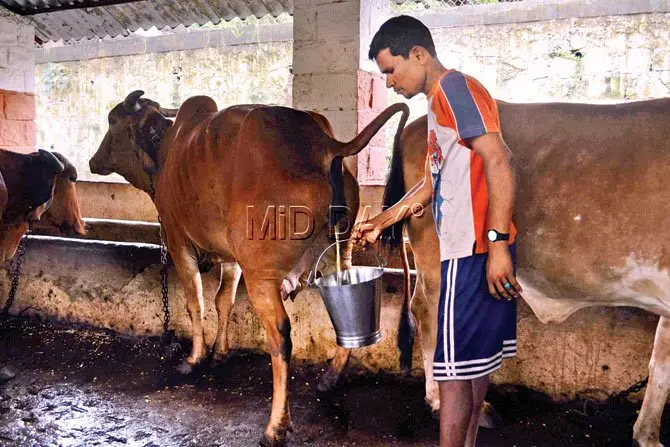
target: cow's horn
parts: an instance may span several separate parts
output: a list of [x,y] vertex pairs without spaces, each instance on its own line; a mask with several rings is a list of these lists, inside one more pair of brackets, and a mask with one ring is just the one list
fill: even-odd
[[168,118],[171,118],[176,117],[177,113],[179,109],[172,109],[160,107],[159,110],[162,115]]
[[42,149],[38,149],[39,154],[41,159],[55,168],[57,173],[62,173],[65,169],[63,164],[50,152]]
[[137,90],[132,92],[126,97],[124,101],[124,105],[125,109],[129,112],[136,112],[141,109],[138,103],[137,104],[138,99],[145,93],[141,90]]
[[77,181],[78,173],[75,166],[65,157],[61,154],[57,152],[52,153],[63,165],[65,170],[64,170],[72,181]]

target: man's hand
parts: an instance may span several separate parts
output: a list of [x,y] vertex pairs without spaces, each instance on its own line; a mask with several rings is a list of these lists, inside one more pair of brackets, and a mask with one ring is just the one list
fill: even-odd
[[350,237],[352,244],[357,247],[362,248],[369,244],[375,243],[380,236],[383,230],[381,226],[376,223],[374,219],[364,222],[360,222],[354,225]]
[[508,300],[515,298],[519,298],[522,290],[515,277],[512,259],[508,248],[505,242],[497,242],[489,245],[489,251],[487,263],[487,279],[489,290],[492,296],[497,299],[503,297]]

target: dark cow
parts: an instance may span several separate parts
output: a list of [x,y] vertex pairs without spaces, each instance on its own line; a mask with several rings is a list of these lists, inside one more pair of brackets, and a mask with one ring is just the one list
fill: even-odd
[[[541,322],[560,322],[579,309],[592,306],[635,306],[660,315],[649,371],[649,381],[641,410],[634,427],[634,439],[643,447],[659,447],[660,418],[670,390],[670,190],[667,180],[670,176],[670,98],[611,105],[566,104],[514,104],[498,101],[503,136],[515,157],[519,181],[515,220],[519,229],[519,255],[518,278],[524,290],[523,297]],[[435,325],[440,286],[439,251],[430,208],[423,217],[412,217],[406,222],[418,276],[412,307],[418,326],[423,352],[426,377],[426,399],[433,409],[439,409],[439,393],[431,374],[437,329]],[[426,117],[409,124],[403,133],[401,145],[395,148],[385,204],[393,204],[423,177],[427,143]]]
[[74,184],[77,177],[76,169],[60,154],[41,150],[31,154],[23,154],[0,149],[0,170],[3,180],[0,186],[0,203],[6,202],[0,221],[0,263],[13,257],[21,239],[27,231],[30,224],[34,223],[39,226],[56,226],[65,235],[85,233],[85,226],[80,214],[78,200]]
[[342,166],[342,158],[357,154],[393,114],[401,110],[406,118],[408,107],[397,105],[387,109],[350,142],[342,143],[333,138],[327,120],[320,115],[283,107],[256,105],[235,106],[219,111],[211,98],[202,96],[190,98],[178,109],[174,123],[166,117],[175,116],[175,111],[161,108],[156,102],[141,97],[142,91],[132,93],[109,113],[109,129],[96,153],[90,160],[91,171],[102,175],[117,172],[134,185],[151,195],[161,218],[169,251],[185,293],[193,332],[193,350],[186,360],[185,369],[202,361],[206,355],[203,328],[203,297],[199,266],[204,258],[209,263],[234,262],[224,268],[222,283],[216,298],[219,317],[219,331],[214,349],[216,355],[223,356],[228,350],[226,328],[240,271],[244,273],[250,300],[266,331],[273,372],[273,395],[271,415],[262,442],[267,445],[282,445],[292,429],[288,400],[288,365],[292,350],[289,321],[282,302],[282,285],[295,283],[314,243],[328,226],[330,199],[357,201],[357,193],[347,193],[343,186],[356,184],[353,178]]

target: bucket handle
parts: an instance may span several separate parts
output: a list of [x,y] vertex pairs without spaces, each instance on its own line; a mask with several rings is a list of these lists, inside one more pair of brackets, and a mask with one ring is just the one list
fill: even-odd
[[[323,256],[330,248],[340,243],[346,242],[351,239],[346,239],[337,241],[327,246],[318,258],[313,270],[310,270],[307,280],[308,285],[314,286],[316,282],[316,278],[318,267]],[[386,265],[386,263],[379,253],[373,249],[372,251],[376,257],[379,264],[379,268],[384,268]]]

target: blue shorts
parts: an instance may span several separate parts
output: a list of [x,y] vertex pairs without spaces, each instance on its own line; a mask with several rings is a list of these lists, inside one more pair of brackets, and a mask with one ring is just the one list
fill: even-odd
[[[515,299],[508,301],[504,299],[497,300],[489,293],[486,277],[486,268],[487,254],[479,254],[468,257],[441,261],[441,286],[438,313],[438,332],[433,367],[434,379],[438,381],[461,380],[470,380],[490,374],[500,368],[503,358],[516,356],[516,321],[517,303]],[[516,245],[511,245],[509,251],[516,266]]]

